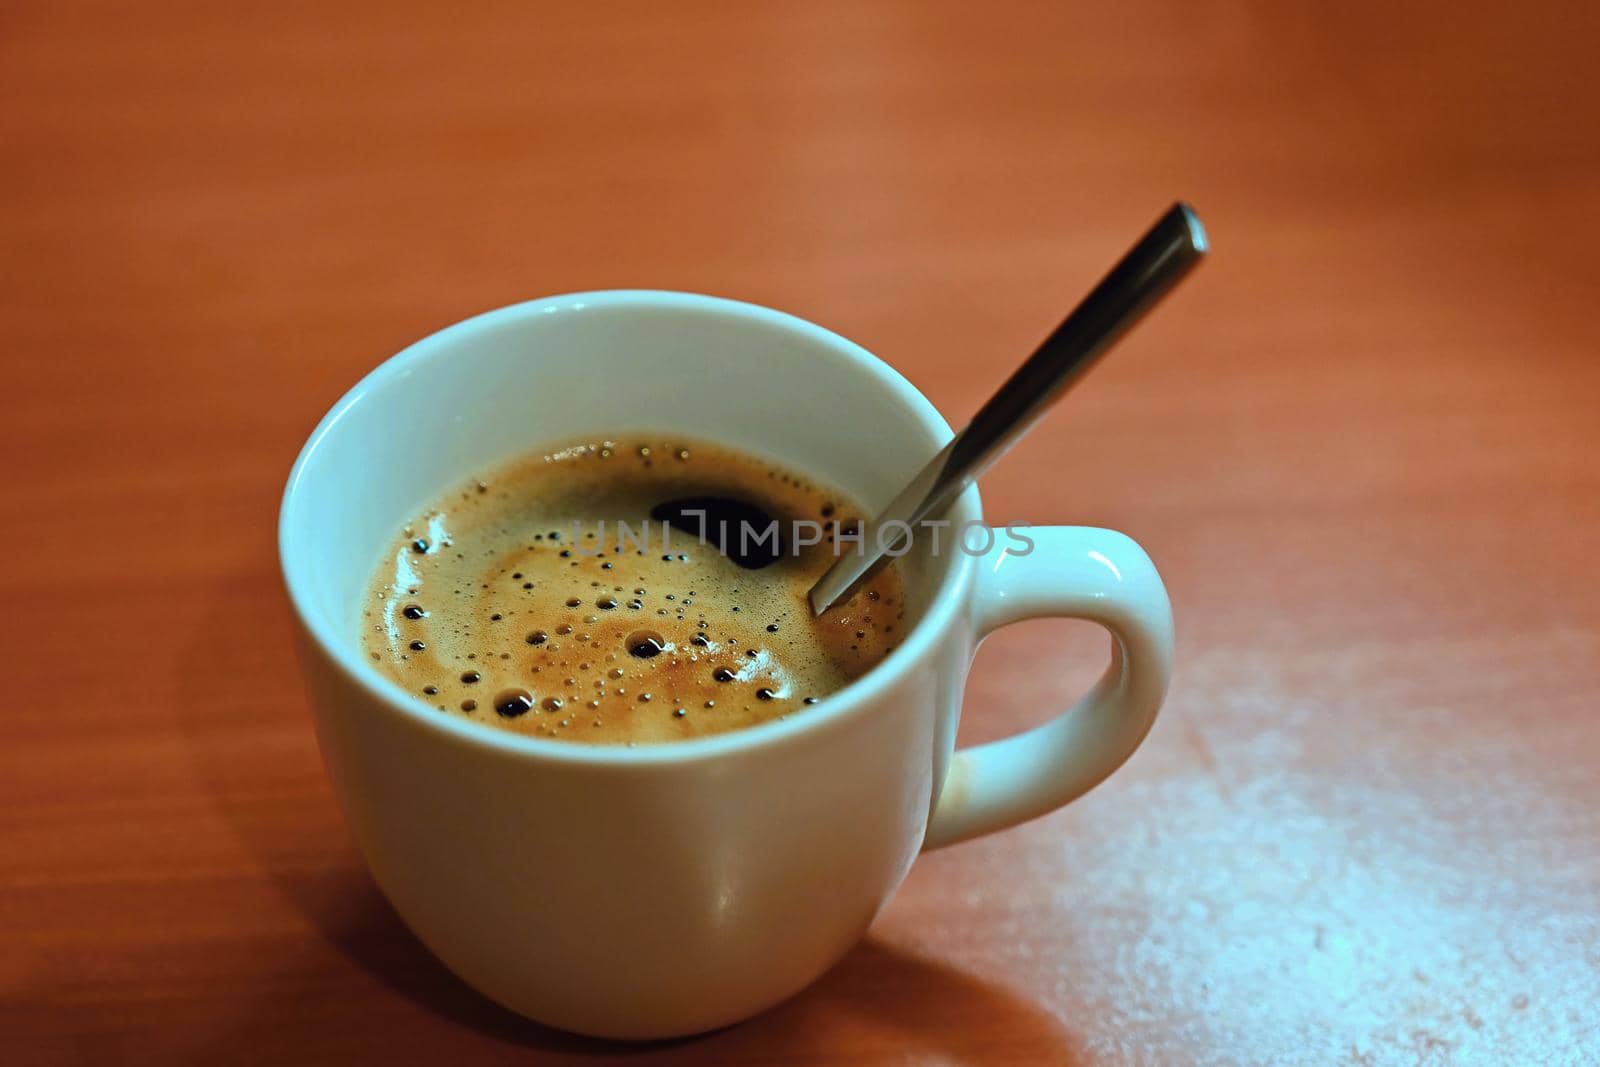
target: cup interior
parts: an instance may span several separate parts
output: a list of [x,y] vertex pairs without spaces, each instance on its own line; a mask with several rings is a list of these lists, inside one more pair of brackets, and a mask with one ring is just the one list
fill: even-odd
[[[309,631],[347,669],[392,698],[426,711],[425,704],[379,674],[361,657],[358,618],[368,582],[396,529],[455,484],[552,443],[633,433],[684,434],[762,456],[842,490],[872,512],[888,503],[903,481],[949,440],[952,431],[931,403],[893,370],[850,341],[793,316],[747,304],[681,293],[622,291],[553,297],[488,312],[427,337],[374,369],[328,413],[306,444],[291,474],[280,518],[280,552],[290,597]],[[906,642],[862,682],[907,652],[967,557],[914,550],[901,561],[912,620]],[[960,525],[980,515],[975,488],[955,503],[949,517]]]

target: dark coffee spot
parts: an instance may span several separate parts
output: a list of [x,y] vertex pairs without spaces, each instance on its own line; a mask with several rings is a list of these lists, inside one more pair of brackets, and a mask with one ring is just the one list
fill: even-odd
[[468,684],[474,684],[478,682],[481,677],[479,673],[475,671],[468,671],[463,673],[460,677],[461,682]]
[[617,607],[618,602],[614,597],[606,596],[596,601],[596,606],[603,610],[611,610]]
[[769,688],[763,687],[756,691],[757,698],[763,701],[771,701],[777,696],[776,692]]
[[545,643],[548,639],[548,635],[543,631],[535,631],[528,634],[526,638],[526,642],[531,645],[537,645]]
[[713,676],[714,680],[724,683],[734,681],[737,676],[735,672],[725,667],[714,670]]
[[460,706],[462,711],[467,712],[472,712],[476,710],[477,704],[475,700],[468,699],[463,701]]
[[412,551],[418,554],[425,554],[429,551],[430,545],[426,539],[418,538],[412,542]]
[[555,711],[559,710],[564,706],[564,702],[561,698],[555,697],[547,697],[542,703],[544,708],[549,711]]
[[670,524],[693,534],[704,543],[712,545],[743,569],[758,569],[774,563],[783,555],[784,545],[780,526],[773,517],[756,505],[732,497],[701,496],[681,498],[664,502],[651,509],[650,516],[653,520]]
[[576,597],[571,597],[566,602],[567,607],[577,607],[581,605],[581,600]]
[[415,604],[411,604],[404,607],[402,613],[406,618],[415,620],[425,618],[428,613],[421,607]]
[[813,705],[818,703],[818,698],[807,696],[809,697],[804,698],[803,703],[809,705]]
[[769,624],[766,628],[767,632],[774,633],[778,632],[779,626],[775,624]]
[[422,690],[425,695],[436,695],[439,691],[437,686],[429,685]]
[[420,640],[414,640],[409,643],[409,648],[414,651],[422,651],[426,649],[426,643]]

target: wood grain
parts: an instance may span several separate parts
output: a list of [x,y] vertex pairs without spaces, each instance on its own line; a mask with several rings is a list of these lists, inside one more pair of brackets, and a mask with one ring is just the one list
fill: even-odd
[[[1600,246],[1600,114],[1593,5],[955,4],[673,5],[16,3],[0,11],[0,356],[8,544],[0,760],[0,1045],[8,1062],[596,1061],[762,1063],[1573,1063],[1600,1060],[1600,371],[1595,248]],[[863,946],[812,989],[766,1016],[707,1038],[639,1049],[579,1041],[510,1017],[454,981],[403,929],[365,877],[324,783],[294,667],[274,554],[274,510],[291,459],[321,412],[365,370],[413,338],[486,307],[556,291],[637,285],[704,291],[772,304],[830,325],[889,359],[959,421],[1159,209],[1187,196],[1209,223],[1216,255],[1182,292],[983,483],[992,518],[1113,525],[1141,539],[1166,573],[1178,613],[1181,657],[1171,702],[1142,753],[1100,790],[1063,813],[922,860]],[[1039,624],[1007,631],[983,650],[969,691],[964,739],[995,737],[1042,718],[1093,676],[1102,639],[1077,625]]]

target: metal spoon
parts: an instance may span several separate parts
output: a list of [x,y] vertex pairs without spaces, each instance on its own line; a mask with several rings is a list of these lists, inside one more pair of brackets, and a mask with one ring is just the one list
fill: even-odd
[[[960,431],[916,476],[885,510],[861,529],[861,554],[843,554],[808,593],[812,609],[818,616],[853,593],[896,553],[919,521],[947,505],[1019,439],[1073,383],[1201,260],[1209,248],[1201,221],[1187,204],[1179,202],[1163,215]],[[892,522],[893,537],[879,537]]]

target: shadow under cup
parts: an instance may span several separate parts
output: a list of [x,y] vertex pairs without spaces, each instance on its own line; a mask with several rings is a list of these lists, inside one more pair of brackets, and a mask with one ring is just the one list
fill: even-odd
[[[918,851],[952,745],[973,637],[964,602],[974,567],[961,552],[930,559],[919,547],[901,561],[907,594],[907,639],[882,663],[808,713],[710,738],[630,749],[528,738],[439,713],[380,674],[363,656],[357,619],[370,575],[397,527],[451,486],[550,443],[625,434],[681,433],[768,458],[846,493],[872,512],[952,436],[936,409],[897,374],[858,346],[807,322],[752,305],[670,292],[610,292],[551,298],[489,312],[430,336],[381,365],[336,405],[309,440],[291,476],[280,520],[280,548],[288,590],[302,624],[302,657],[324,759],[345,816],[377,882],[413,931],[462,978],[502,1004],[554,1026],[607,1037],[664,1037],[733,1023],[798,991],[849,950],[902,879]],[[979,518],[975,489],[950,509],[956,527]]]

